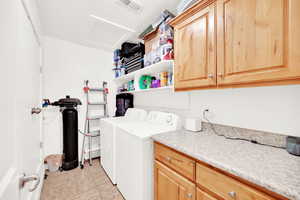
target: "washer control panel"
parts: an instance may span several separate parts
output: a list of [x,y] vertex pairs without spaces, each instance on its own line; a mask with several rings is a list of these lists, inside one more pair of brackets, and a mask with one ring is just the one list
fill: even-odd
[[150,111],[147,117],[147,121],[153,123],[155,123],[168,126],[172,126],[177,127],[179,124],[179,117],[176,115],[172,113],[169,113],[157,111]]

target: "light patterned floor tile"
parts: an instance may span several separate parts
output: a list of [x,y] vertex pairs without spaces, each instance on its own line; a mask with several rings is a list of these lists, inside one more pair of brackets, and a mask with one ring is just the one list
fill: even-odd
[[73,170],[61,172],[47,172],[48,176],[44,183],[44,184],[41,196],[41,200],[124,200],[122,196],[115,186],[112,184],[101,166],[100,167],[99,160],[93,160],[93,166],[85,165],[84,169],[77,168]]

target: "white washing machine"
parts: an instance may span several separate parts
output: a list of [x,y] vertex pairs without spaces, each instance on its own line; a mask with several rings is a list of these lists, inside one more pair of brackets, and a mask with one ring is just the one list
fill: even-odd
[[179,117],[174,114],[152,111],[148,115],[148,116],[146,121],[138,123],[127,123],[116,127],[117,155],[117,166],[116,170],[117,174],[117,186],[119,190],[125,198],[127,200],[153,200],[153,163],[154,159],[153,148],[153,141],[150,136],[157,134],[176,130],[180,128]]
[[135,123],[137,123],[145,120],[147,116],[147,112],[145,110],[133,108],[129,108],[126,113],[124,117],[118,117],[101,119],[100,126],[101,134],[100,134],[101,156],[101,164],[107,174],[111,180],[113,184],[116,184],[116,163],[117,159],[116,154],[116,127],[119,125],[130,122]]

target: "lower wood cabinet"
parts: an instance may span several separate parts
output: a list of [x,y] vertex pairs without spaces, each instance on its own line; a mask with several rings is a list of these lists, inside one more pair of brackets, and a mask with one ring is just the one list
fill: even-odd
[[274,200],[276,199],[266,194],[246,185],[241,182],[219,172],[209,167],[202,164],[197,163],[196,170],[196,183],[212,192],[218,196],[225,200],[233,200],[231,199],[238,200]]
[[196,164],[195,160],[194,160],[176,152],[168,148],[161,145],[155,144],[155,159],[181,174],[184,174],[185,177],[192,181],[196,180],[195,179],[195,166]]
[[197,200],[218,200],[207,193],[203,191],[198,188],[197,189]]
[[195,196],[196,198],[195,192],[196,188],[195,184],[191,182],[187,179],[173,171],[167,167],[163,164],[157,161],[155,161],[155,194],[155,200],[196,200]]
[[[257,186],[242,179],[231,175],[226,172],[215,168],[198,160],[194,159],[168,147],[159,143],[155,143],[154,148],[155,157],[154,170],[154,184],[155,200],[287,200],[287,199],[277,194]],[[165,159],[166,157],[170,157],[170,159]],[[195,172],[191,173],[190,174],[191,170]],[[172,160],[176,160],[173,163]],[[180,163],[183,165],[180,167]]]

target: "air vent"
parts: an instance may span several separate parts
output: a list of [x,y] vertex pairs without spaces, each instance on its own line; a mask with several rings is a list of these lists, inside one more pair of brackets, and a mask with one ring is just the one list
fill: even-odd
[[124,7],[125,7],[130,10],[136,12],[140,12],[142,9],[141,5],[136,2],[132,0],[117,0],[116,3]]

